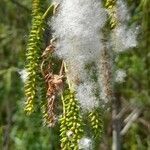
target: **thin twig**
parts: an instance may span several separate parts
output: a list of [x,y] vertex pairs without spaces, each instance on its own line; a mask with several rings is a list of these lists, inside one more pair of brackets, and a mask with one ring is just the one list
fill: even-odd
[[116,119],[121,119],[125,113],[129,110],[129,107],[127,106],[123,108],[122,109],[116,116]]
[[142,118],[139,118],[138,121],[144,125],[144,126],[148,128],[149,132],[150,130],[150,122],[149,122],[146,120]]
[[132,125],[135,120],[137,120],[137,119],[139,116],[141,112],[141,109],[137,109],[136,107],[136,109],[132,111],[130,115],[125,119],[125,122],[127,122],[123,129],[122,128],[121,134],[122,136],[126,134],[129,129]]

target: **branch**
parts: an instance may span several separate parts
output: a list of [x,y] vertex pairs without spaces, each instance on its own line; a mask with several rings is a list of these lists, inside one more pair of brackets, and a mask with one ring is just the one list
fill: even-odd
[[121,119],[125,113],[129,110],[129,106],[127,106],[123,108],[122,109],[116,116],[116,119]]
[[121,134],[122,136],[126,134],[129,129],[132,125],[134,121],[138,118],[141,112],[141,109],[136,108],[136,109],[132,111],[130,115],[123,121],[126,122],[127,122],[123,129],[122,128]]
[[121,133],[121,129],[122,119],[118,117],[119,112],[121,112],[122,106],[122,102],[120,98],[120,93],[115,93],[115,97],[113,101],[112,102],[112,129],[113,127],[112,134],[112,150],[121,150],[121,143],[122,141],[120,131]]
[[150,122],[142,118],[139,118],[138,121],[144,125],[144,126],[148,128],[149,132],[150,130]]

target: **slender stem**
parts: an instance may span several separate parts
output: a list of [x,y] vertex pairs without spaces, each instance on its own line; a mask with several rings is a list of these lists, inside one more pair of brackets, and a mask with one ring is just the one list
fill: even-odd
[[112,138],[112,150],[121,150],[121,119],[117,117],[121,109],[121,105],[120,96],[116,94],[114,100],[112,102],[112,129],[113,127],[112,135],[113,133]]
[[65,116],[66,111],[65,110],[65,106],[63,94],[61,94],[61,98],[63,106],[63,113]]
[[[65,74],[67,71],[67,66],[65,62],[63,61]],[[70,90],[71,88],[71,84],[67,76],[66,75],[68,85],[69,87]]]
[[54,4],[50,5],[44,14],[43,13],[42,19],[45,20],[49,17],[47,16],[50,16],[50,14],[53,14],[54,5],[52,5]]

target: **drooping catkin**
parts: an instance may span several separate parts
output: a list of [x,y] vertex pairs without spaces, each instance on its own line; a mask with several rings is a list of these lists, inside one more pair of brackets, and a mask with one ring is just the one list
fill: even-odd
[[42,17],[42,8],[43,2],[40,0],[33,0],[32,3],[32,25],[31,30],[29,36],[26,55],[26,65],[25,67],[28,74],[25,84],[25,94],[27,99],[25,103],[25,112],[26,110],[27,114],[31,114],[34,110],[35,109],[34,104],[38,102],[36,100],[38,97],[37,91],[38,89],[38,84],[40,77],[40,73],[39,68],[41,52],[43,35],[43,29],[45,25],[43,20]]
[[63,113],[60,120],[61,126],[60,124],[60,129],[61,135],[60,133],[61,139],[61,146],[62,150],[66,150],[70,149],[77,150],[79,149],[78,141],[82,138],[83,134],[83,127],[82,118],[80,112],[80,107],[79,107],[77,99],[75,98],[75,94],[72,90],[71,92],[69,89],[64,92],[62,97],[63,107]]
[[98,80],[100,85],[100,97],[103,101],[105,105],[106,104],[110,103],[113,98],[113,72],[112,74],[113,68],[111,50],[105,45],[103,48],[103,49],[100,56],[99,57],[99,61],[97,62],[98,68],[99,76]]

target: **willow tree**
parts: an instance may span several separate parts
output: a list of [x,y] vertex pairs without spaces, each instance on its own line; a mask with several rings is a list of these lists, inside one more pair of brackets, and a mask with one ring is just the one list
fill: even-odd
[[[114,78],[115,66],[114,61],[115,55],[129,48],[136,46],[136,35],[134,29],[128,29],[126,22],[130,19],[125,3],[121,0],[106,0],[104,3],[99,0],[75,0],[77,1],[70,0],[54,1],[45,13],[43,9],[45,1],[39,0],[32,0],[32,25],[27,46],[26,59],[26,69],[25,69],[27,76],[25,84],[25,94],[27,98],[25,107],[25,111],[29,114],[40,110],[43,114],[43,123],[52,129],[58,123],[60,126],[60,145],[61,149],[66,150],[72,149],[76,150],[81,149],[96,149],[103,133],[103,119],[105,110],[112,105],[114,122],[113,133],[114,139],[113,149],[120,149],[120,144],[115,140],[119,140],[118,122],[116,122],[115,117],[117,115],[116,104],[117,102],[114,95]],[[50,28],[51,32],[49,45],[44,46],[44,34],[46,34],[46,28]]]

